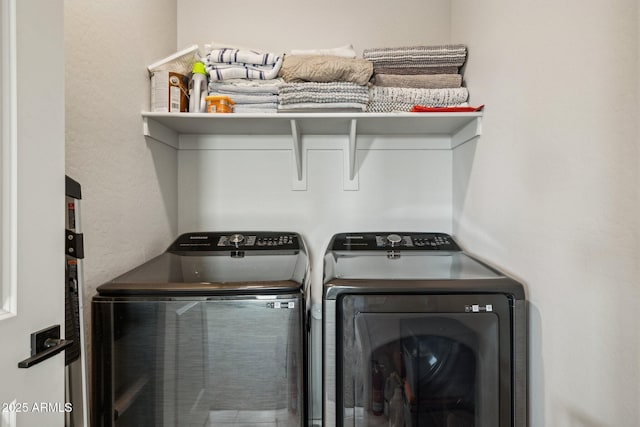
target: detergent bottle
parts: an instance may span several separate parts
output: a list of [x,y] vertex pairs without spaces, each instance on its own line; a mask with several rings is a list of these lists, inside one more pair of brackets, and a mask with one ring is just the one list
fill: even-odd
[[207,82],[207,76],[204,63],[200,62],[194,62],[192,70],[192,76],[190,84],[190,91],[189,112],[196,113],[205,112],[206,110]]

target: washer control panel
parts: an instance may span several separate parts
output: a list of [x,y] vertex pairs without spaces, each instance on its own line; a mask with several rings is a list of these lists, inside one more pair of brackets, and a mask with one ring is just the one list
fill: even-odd
[[265,250],[300,249],[300,242],[299,235],[295,233],[285,232],[233,232],[225,233],[204,232],[200,233],[187,233],[182,235],[173,243],[169,249],[170,252],[207,251],[225,251],[237,249],[250,250]]
[[379,233],[344,233],[335,235],[331,247],[332,250],[339,251],[349,250],[356,251],[383,250],[423,250],[461,251],[459,247],[450,235],[443,233],[415,233],[381,232]]
[[237,233],[227,236],[224,235],[219,237],[217,244],[218,247],[229,247],[233,248],[242,246],[243,247],[259,247],[282,248],[292,248],[296,239],[296,236],[291,234],[259,234],[245,235]]

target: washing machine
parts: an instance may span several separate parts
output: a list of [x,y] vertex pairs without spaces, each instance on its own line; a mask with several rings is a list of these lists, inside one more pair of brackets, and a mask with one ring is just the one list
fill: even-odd
[[523,285],[462,250],[449,234],[425,232],[358,232],[333,235],[324,259],[323,312],[323,426],[328,427],[340,426],[361,427],[389,426],[398,427],[520,427],[526,425],[527,353],[526,299]]
[[306,417],[306,304],[309,269],[307,252],[302,236],[292,232],[195,232],[181,235],[163,254],[113,280],[98,287],[92,302],[93,426],[142,427],[188,427],[257,425],[298,427],[304,425]]

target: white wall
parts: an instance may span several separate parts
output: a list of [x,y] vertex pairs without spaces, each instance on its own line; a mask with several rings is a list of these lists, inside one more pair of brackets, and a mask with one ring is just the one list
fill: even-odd
[[202,44],[216,41],[250,48],[284,52],[295,49],[334,47],[352,43],[359,52],[364,48],[423,43],[440,43],[449,41],[450,27],[450,0],[401,0],[390,2],[373,2],[361,0],[328,0],[317,2],[309,0],[297,1],[286,0],[231,2],[220,3],[207,0],[178,0],[178,46],[183,47],[195,43]]
[[[248,152],[236,151],[184,151],[179,154],[179,231],[183,232],[201,229],[218,230],[274,229],[300,231],[309,245],[312,258],[312,295],[317,315],[320,310],[323,253],[331,236],[338,232],[365,230],[438,230],[450,233],[452,225],[451,150],[358,151],[360,191],[343,191],[342,151],[328,149],[308,151],[307,191],[291,191],[291,151]],[[326,48],[352,44],[359,54],[366,48],[420,44],[440,44],[450,42],[450,2],[446,0],[375,2],[330,0],[311,4],[282,0],[244,3],[228,2],[223,5],[205,0],[178,0],[178,47],[215,42],[280,53],[296,49]],[[312,350],[318,363],[321,352],[320,331],[313,323],[315,338]],[[312,380],[320,391],[319,364],[314,364]],[[319,418],[320,401],[314,400],[312,410]]]
[[486,103],[483,135],[477,144],[468,145],[454,154],[455,184],[455,231],[466,247],[512,272],[527,284],[530,301],[530,417],[532,426],[640,426],[640,344],[636,311],[639,305],[639,240],[638,35],[637,1],[584,2],[580,1],[505,2],[499,1],[470,2],[452,1],[452,36],[468,44],[470,52],[466,78],[474,104]]
[[66,173],[82,185],[82,219],[85,242],[85,295],[87,300],[93,295],[96,286],[162,252],[175,236],[177,230],[176,195],[177,157],[175,151],[161,144],[146,144],[142,131],[141,111],[149,109],[149,80],[146,66],[176,51],[176,0],[98,1],[66,0],[65,5],[66,94]]
[[[375,221],[360,223],[366,213],[361,207],[380,209],[392,186],[377,194],[367,183],[376,183],[378,165],[404,161],[400,152],[385,160],[373,155],[365,160],[360,193],[342,192],[337,151],[317,152],[309,158],[309,192],[289,191],[288,153],[268,153],[279,168],[263,183],[265,194],[257,194],[245,180],[220,182],[220,173],[229,171],[238,153],[202,152],[202,161],[213,155],[215,168],[176,169],[174,152],[160,144],[146,145],[141,135],[139,111],[148,107],[147,64],[189,44],[221,41],[266,50],[336,46],[352,42],[358,51],[367,47],[454,42],[465,42],[470,48],[466,79],[474,104],[487,103],[482,138],[453,152],[454,232],[465,246],[526,282],[531,303],[531,426],[617,426],[640,425],[640,336],[634,314],[638,306],[639,223],[638,82],[638,10],[634,0],[603,2],[499,2],[427,1],[322,3],[322,7],[286,1],[219,4],[202,0],[176,0],[169,1],[89,2],[67,0],[66,4],[67,108],[67,173],[83,184],[87,284],[92,287],[159,252],[180,229],[260,226],[270,221],[285,226],[281,208],[268,201],[279,198],[303,213],[309,225],[287,222],[286,226],[303,228],[318,241],[337,228],[379,226]],[[183,202],[177,227],[175,193],[197,183],[186,200],[195,202],[198,196],[211,197],[204,214],[189,210]],[[405,223],[416,226],[433,214],[426,203],[403,205],[420,213]],[[256,221],[250,221],[251,199],[257,195],[268,211]],[[427,172],[415,174],[414,190],[430,196]],[[345,223],[336,215],[327,226],[330,205],[351,211]],[[394,212],[384,207],[384,218],[405,216],[406,210]],[[192,152],[180,153],[180,163],[199,155]],[[240,157],[253,166],[259,160],[245,153]],[[135,27],[136,38],[122,30]]]
[[[333,232],[390,229],[419,230],[428,229],[451,230],[451,151],[360,151],[358,155],[361,170],[360,191],[342,191],[342,153],[336,150],[309,151],[308,192],[290,191],[290,152],[247,153],[230,150],[211,152],[185,152],[180,154],[179,193],[179,228],[181,232],[202,229],[284,228],[302,232],[310,245],[315,261],[314,285],[320,285],[322,252]],[[450,42],[450,2],[446,0],[405,0],[391,3],[345,2],[334,0],[306,5],[288,0],[261,2],[217,4],[206,0],[178,0],[178,47],[217,42],[280,53],[295,49],[327,48],[352,44],[358,53],[369,47],[399,46],[423,43],[440,44]]]

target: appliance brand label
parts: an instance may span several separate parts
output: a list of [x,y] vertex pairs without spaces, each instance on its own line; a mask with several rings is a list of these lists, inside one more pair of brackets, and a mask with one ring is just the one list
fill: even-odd
[[276,309],[291,309],[295,308],[295,302],[291,301],[292,302],[282,302],[276,301],[274,302],[268,302],[266,306],[267,308]]
[[484,312],[492,312],[493,308],[491,304],[483,305],[474,304],[472,305],[465,305],[465,312],[471,312],[475,313]]

